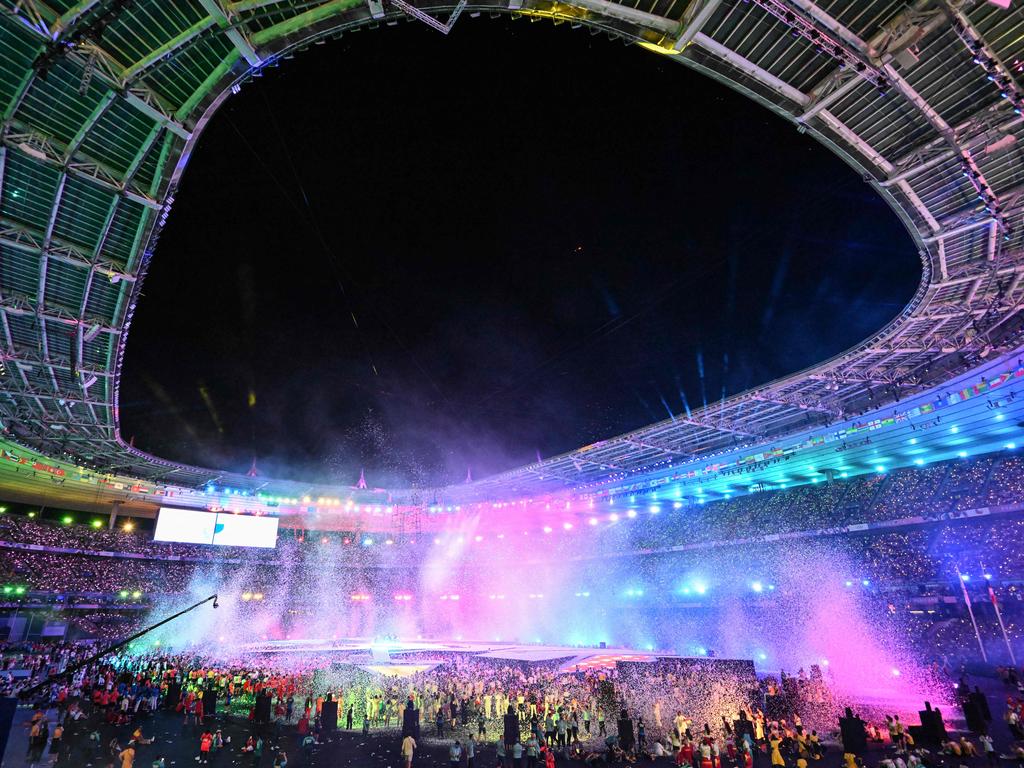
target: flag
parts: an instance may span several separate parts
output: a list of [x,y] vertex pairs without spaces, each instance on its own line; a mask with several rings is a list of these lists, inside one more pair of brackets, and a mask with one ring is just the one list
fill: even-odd
[[969,607],[971,604],[971,600],[966,586],[966,582],[959,570],[957,567],[957,574],[962,590],[965,602]]

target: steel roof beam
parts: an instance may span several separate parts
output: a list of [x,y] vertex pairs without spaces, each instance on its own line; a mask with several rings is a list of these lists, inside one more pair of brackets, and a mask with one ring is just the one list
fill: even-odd
[[72,160],[82,142],[88,133],[98,122],[115,99],[117,95],[115,91],[108,91],[98,103],[92,112],[82,124],[76,134],[69,142],[65,151],[65,158],[68,163]]
[[[106,51],[93,44],[85,43],[62,53],[63,58],[74,62],[84,69],[93,65],[94,73],[112,89],[125,97],[129,104],[144,112],[148,116],[163,123],[172,130],[187,139],[190,135],[189,131],[161,107],[159,97],[145,85],[135,84],[127,91],[127,85],[119,75],[123,70]],[[34,30],[46,45],[53,42],[47,30]],[[30,83],[35,71],[29,70],[26,76],[28,80],[23,84],[26,91]],[[92,65],[83,55],[96,57]],[[8,119],[15,112],[9,109]],[[135,98],[129,98],[134,92]]]
[[[13,362],[17,367],[29,370],[38,367],[52,366],[56,370],[71,372],[71,361],[61,357],[56,357],[49,359],[44,359],[37,350],[32,350],[24,348],[15,348],[13,355],[4,353],[3,359],[9,362]],[[114,376],[113,372],[89,368],[79,368],[83,373],[89,376],[94,376],[98,379],[108,379]],[[6,317],[1,310],[0,317]],[[68,397],[76,397],[69,393]],[[109,407],[109,403],[104,404]]]
[[810,105],[796,118],[799,123],[805,122],[851,92],[864,81],[858,74],[848,69],[834,71],[826,80],[812,91]]
[[[96,257],[90,258],[74,246],[61,243],[51,238],[51,246],[47,254],[49,258],[86,269],[98,271],[112,280],[134,281],[136,277],[107,262],[101,261]],[[30,230],[18,224],[0,219],[0,245],[38,254],[43,250],[41,238]]]
[[[48,321],[72,327],[76,327],[84,322],[92,330],[113,335],[120,335],[122,329],[109,325],[104,321],[93,319],[80,320],[69,311],[54,305],[39,305],[25,298],[8,295],[0,296],[0,311],[12,316],[23,316],[34,317],[41,322]],[[49,354],[44,347],[44,359],[49,359]]]
[[[870,59],[879,58],[882,62],[882,69],[897,91],[919,111],[938,133],[944,137],[952,146],[957,147],[956,140],[951,128],[926,101],[915,90],[891,64],[894,54],[890,51],[881,51],[877,58],[873,53],[872,47],[853,32],[835,19],[811,0],[789,0],[798,8],[824,27],[842,38],[844,42],[858,50],[862,55]],[[920,29],[919,40],[925,38],[945,22],[945,14],[939,13]]]
[[[990,216],[984,216],[986,217],[947,228],[940,229],[937,233],[929,237],[923,238],[923,242],[928,243],[933,243],[954,236],[962,234],[987,225],[995,219]],[[962,221],[962,218],[958,218],[957,221]]]
[[947,9],[954,19],[962,28],[964,33],[970,40],[973,45],[980,46],[980,50],[976,51],[964,40],[965,45],[972,56],[979,53],[994,63],[996,70],[1004,77],[1006,81],[1019,91],[1020,87],[1015,78],[1011,67],[1007,67],[1001,59],[984,41],[981,35],[977,32],[969,18],[963,11],[963,6],[948,2]]
[[[87,398],[75,393],[57,393],[42,391],[31,388],[26,388],[2,393],[17,397],[30,398],[37,401],[41,400],[55,402],[61,407],[71,407],[75,405],[102,407],[109,407],[109,404],[103,401]],[[96,428],[103,428],[97,424]]]
[[[632,438],[625,438],[625,442],[636,446],[666,454],[679,456],[690,457],[689,453],[672,448],[646,440],[640,440]],[[618,466],[613,468],[620,469]]]
[[176,50],[186,45],[216,24],[216,19],[212,16],[208,16],[201,19],[159,47],[151,51],[141,59],[125,68],[120,77],[126,82],[130,84],[139,77],[143,76],[148,69]]
[[[681,51],[692,42],[696,34],[700,32],[721,4],[723,0],[694,0],[683,22],[681,31],[673,45],[674,50]],[[691,13],[691,9],[696,11]]]
[[149,92],[139,88],[138,84],[134,84],[123,94],[126,101],[138,110],[155,121],[160,123],[179,136],[187,141],[191,138],[191,132],[169,115],[165,113],[156,105]]
[[219,0],[198,0],[207,11],[249,65],[253,67],[259,66],[262,62],[261,58],[239,29],[232,26],[226,12],[221,6]]
[[80,0],[58,17],[54,23],[49,28],[51,39],[58,39],[64,31],[73,25],[80,18],[94,7],[99,4],[100,0]]
[[675,33],[679,26],[678,22],[625,5],[607,0],[571,0],[571,5],[594,11],[608,17],[615,18],[666,35]]
[[49,139],[30,132],[24,133],[4,132],[2,139],[3,144],[39,161],[80,178],[88,180],[111,191],[120,193],[141,204],[151,208],[161,208],[160,203],[134,189],[132,184],[126,184],[113,173],[97,163],[80,158],[67,161],[62,150]]
[[[941,289],[971,283],[976,280],[978,276],[977,272],[961,276],[955,277],[943,282],[933,284],[934,289]],[[1002,267],[995,271],[995,276],[1017,275],[1024,269],[1024,265],[1020,264]],[[987,267],[983,274],[988,274],[992,271]]]
[[[62,199],[68,176],[66,170],[60,176],[48,219],[46,228],[43,235],[42,246],[39,253],[39,263],[36,307],[46,307],[45,295],[48,276],[48,259],[47,254],[53,230],[60,208]],[[48,331],[45,322],[40,322],[38,331],[42,347],[44,357],[49,358],[49,340]],[[55,392],[60,389],[54,368],[46,366]],[[0,298],[0,308],[7,312],[6,301]]]
[[752,77],[787,99],[805,108],[811,99],[807,95],[744,57],[726,46],[718,42],[702,32],[696,32],[692,41],[701,47],[717,56],[746,74]]

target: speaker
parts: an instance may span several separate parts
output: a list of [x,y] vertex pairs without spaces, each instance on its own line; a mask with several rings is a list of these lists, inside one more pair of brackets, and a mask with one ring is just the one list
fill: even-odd
[[181,683],[173,682],[168,685],[167,693],[164,702],[165,707],[173,709],[177,706],[181,697]]
[[[18,702],[17,698],[9,697],[0,698],[0,761],[3,758],[7,745],[10,732],[12,728],[13,720]],[[72,721],[68,718],[69,723]]]
[[338,712],[338,702],[333,700],[325,700],[322,705],[321,712],[321,725],[324,731],[335,731],[337,728]]
[[841,738],[844,751],[856,755],[863,755],[867,747],[867,739],[864,721],[857,717],[853,716],[851,710],[847,708],[847,716],[839,719]]
[[255,700],[254,715],[254,722],[257,724],[266,724],[270,722],[271,705],[271,701],[270,697],[264,694],[260,694]]
[[990,707],[986,695],[976,686],[975,691],[969,695],[970,701],[974,702],[977,707],[980,714],[983,719],[990,722],[992,718]]
[[[935,746],[947,740],[948,738],[942,718],[940,710],[932,708],[929,702],[925,702],[926,706],[924,710],[919,711],[921,723],[918,736],[912,733],[917,743],[929,744]],[[970,702],[964,704],[965,717],[967,714],[967,707]],[[970,718],[967,722],[970,726]]]
[[520,732],[518,717],[514,714],[506,714],[503,719],[503,740],[506,746],[510,747],[519,740]]
[[633,722],[629,717],[621,717],[618,721],[618,730],[619,744],[620,748],[628,752],[632,751],[635,745]]
[[419,739],[419,725],[420,711],[409,706],[403,710],[402,737],[411,736],[415,739]]
[[216,715],[217,695],[216,691],[208,689],[203,692],[203,702],[204,718]]

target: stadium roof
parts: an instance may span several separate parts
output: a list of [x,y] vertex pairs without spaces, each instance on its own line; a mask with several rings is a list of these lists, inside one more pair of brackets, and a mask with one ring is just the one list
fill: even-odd
[[176,464],[140,452],[122,441],[118,428],[118,383],[131,321],[181,174],[204,125],[234,89],[293,51],[348,31],[430,13],[445,20],[453,9],[568,21],[640,45],[724,82],[786,117],[846,159],[899,213],[921,250],[922,281],[913,299],[895,321],[861,344],[825,363],[681,417],[483,481],[473,491],[483,496],[499,489],[538,492],[625,475],[837,421],[932,386],[1020,344],[1024,184],[1021,72],[1024,67],[1024,13],[981,2],[906,3],[885,0],[651,0],[640,5],[599,0],[508,0],[412,5],[399,0],[43,0],[0,0],[0,107],[4,112],[0,150],[0,424],[6,437],[43,453],[107,471],[196,488],[224,473]]

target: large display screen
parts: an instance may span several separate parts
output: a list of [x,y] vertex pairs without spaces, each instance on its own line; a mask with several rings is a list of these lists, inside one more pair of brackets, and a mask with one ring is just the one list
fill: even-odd
[[279,521],[277,517],[262,517],[169,508],[160,508],[154,537],[156,541],[183,543],[275,548]]
[[155,541],[188,543],[197,544],[212,544],[218,514],[201,511],[166,508],[160,508],[154,536]]

